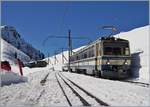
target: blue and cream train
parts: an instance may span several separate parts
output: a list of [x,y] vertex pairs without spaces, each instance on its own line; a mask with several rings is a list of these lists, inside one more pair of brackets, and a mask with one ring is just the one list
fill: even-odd
[[[71,72],[82,73],[92,75],[94,75],[98,77],[109,78],[114,78],[118,79],[125,78],[129,77],[130,72],[131,58],[129,45],[129,41],[127,40],[122,39],[113,37],[103,37],[95,41],[83,48],[74,53],[70,58],[70,66]],[[63,70],[65,67],[64,65]]]

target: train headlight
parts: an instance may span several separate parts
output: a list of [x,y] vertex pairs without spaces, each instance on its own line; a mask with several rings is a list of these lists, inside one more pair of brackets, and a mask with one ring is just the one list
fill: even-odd
[[128,65],[128,63],[126,59],[124,63],[126,65]]
[[105,63],[108,65],[110,65],[110,62],[108,61]]
[[129,62],[125,62],[125,65],[129,64],[127,63]]

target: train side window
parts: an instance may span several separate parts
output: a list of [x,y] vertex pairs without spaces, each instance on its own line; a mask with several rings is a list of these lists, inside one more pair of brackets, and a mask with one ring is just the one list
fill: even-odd
[[87,58],[87,53],[84,53],[84,58]]
[[70,57],[72,58],[72,61],[76,61],[75,60],[74,56]]
[[89,57],[92,57],[92,50],[90,49],[89,53]]
[[81,52],[80,55],[79,59],[83,59],[83,52]]
[[94,47],[91,47],[89,51],[89,57],[94,57],[95,53],[94,55]]
[[71,61],[75,61],[74,56],[72,56],[71,59]]
[[95,50],[96,48],[96,54],[95,52],[96,56],[100,56],[100,43],[98,43],[97,42],[96,46]]
[[76,57],[76,60],[79,60],[78,54]]
[[90,56],[90,52],[88,48],[87,53],[87,58],[91,57]]
[[80,53],[80,58],[78,59],[83,59],[83,53],[84,52]]
[[92,49],[91,53],[91,57],[94,57],[94,49]]

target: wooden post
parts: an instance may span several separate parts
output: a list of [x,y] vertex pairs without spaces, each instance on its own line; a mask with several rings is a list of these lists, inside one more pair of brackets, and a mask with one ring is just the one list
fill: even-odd
[[23,76],[22,65],[21,61],[19,61],[21,60],[17,58],[17,62],[18,62],[19,69],[21,76]]

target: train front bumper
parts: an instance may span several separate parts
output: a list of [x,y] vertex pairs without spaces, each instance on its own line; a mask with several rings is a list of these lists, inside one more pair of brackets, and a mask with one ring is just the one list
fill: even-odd
[[130,67],[130,65],[102,65],[102,67],[101,71],[102,69],[101,73],[102,77],[111,78],[121,79],[129,77]]

